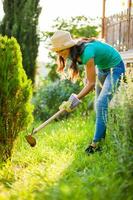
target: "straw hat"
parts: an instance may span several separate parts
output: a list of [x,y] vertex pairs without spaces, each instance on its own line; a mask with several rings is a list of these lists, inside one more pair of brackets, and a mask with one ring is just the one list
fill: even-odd
[[51,43],[52,45],[51,50],[54,51],[58,51],[66,49],[71,47],[75,45],[76,45],[77,42],[74,40],[72,38],[69,32],[67,31],[66,31],[59,30],[55,32],[51,38]]

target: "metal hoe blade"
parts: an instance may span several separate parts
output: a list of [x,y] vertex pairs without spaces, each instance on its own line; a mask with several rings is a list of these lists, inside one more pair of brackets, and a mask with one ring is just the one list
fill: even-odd
[[43,128],[57,117],[65,111],[66,110],[60,110],[56,113],[46,121],[38,127],[37,128],[32,130],[32,133],[26,136],[25,137],[27,141],[30,145],[32,147],[34,147],[36,144],[36,139],[31,135],[34,135],[35,134]]
[[32,135],[29,135],[25,136],[25,137],[27,141],[30,145],[32,147],[34,147],[36,144],[36,140]]

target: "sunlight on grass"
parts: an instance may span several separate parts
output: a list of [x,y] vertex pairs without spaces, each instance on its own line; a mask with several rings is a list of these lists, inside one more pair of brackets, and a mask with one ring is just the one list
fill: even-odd
[[38,144],[33,148],[29,146],[24,137],[24,133],[22,133],[16,142],[11,161],[8,161],[0,170],[0,200],[40,200],[44,199],[49,200],[66,200],[70,199],[77,200],[81,199],[84,200],[103,200],[107,198],[112,199],[112,190],[114,195],[114,196],[119,195],[115,186],[115,184],[119,185],[119,181],[121,184],[121,179],[117,178],[114,185],[115,170],[117,167],[117,158],[115,158],[115,150],[110,150],[110,148],[105,145],[105,149],[102,154],[97,153],[88,157],[84,151],[92,137],[94,129],[94,123],[93,116],[82,117],[82,123],[80,122],[79,117],[74,116],[67,119],[52,123],[35,135]]
[[[75,159],[76,159],[77,155],[78,148],[80,148],[81,142],[86,143],[82,135],[87,135],[88,129],[86,126],[86,120],[81,124],[78,123],[78,118],[74,120],[62,120],[60,123],[54,122],[46,128],[36,135],[37,143],[36,147],[32,148],[27,144],[22,134],[16,142],[13,153],[12,160],[7,162],[7,163],[4,167],[0,172],[1,180],[1,187],[4,192],[0,194],[2,199],[18,198],[16,197],[22,198],[22,195],[26,199],[32,199],[36,193],[44,193],[45,189],[52,186],[60,181],[63,177],[66,172],[71,166]],[[67,186],[61,186],[63,193],[69,190]]]
[[[21,165],[14,165],[14,164],[13,160],[8,166],[5,166],[5,170],[3,172],[2,176],[5,177],[6,185],[5,184],[3,188],[6,194],[7,190],[6,189],[8,183],[11,182],[10,187],[10,192],[8,189],[8,193],[12,196],[16,196],[16,194],[20,197],[24,195],[26,198],[31,197],[34,193],[34,191],[39,192],[45,190],[45,186],[50,186],[59,180],[63,176],[63,172],[70,166],[73,160],[73,156],[69,153],[64,151],[60,152],[55,151],[51,148],[45,147],[40,154],[31,149],[30,156],[25,156],[24,162],[20,157],[20,161]],[[42,160],[41,159],[37,159],[38,156],[41,156]],[[7,171],[6,171],[8,167],[8,173],[6,173]],[[1,180],[2,183],[5,180]],[[33,153],[32,157],[31,153]],[[30,158],[31,155],[31,160]],[[35,157],[35,162],[34,160]]]

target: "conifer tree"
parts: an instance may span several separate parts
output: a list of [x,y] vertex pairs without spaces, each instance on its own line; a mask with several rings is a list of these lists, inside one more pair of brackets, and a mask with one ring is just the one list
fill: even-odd
[[39,3],[40,0],[4,0],[3,3],[3,7],[5,14],[5,15],[0,26],[0,32],[2,35],[6,35],[9,37],[14,36],[17,40],[20,45],[22,53],[23,61],[23,65],[27,75],[33,82],[34,83],[35,78],[36,64],[36,60],[38,52],[39,42],[39,38],[37,30],[38,20],[41,10]]
[[0,36],[0,92],[0,160],[5,160],[11,156],[11,152],[13,147],[13,144],[17,136],[20,132],[21,131],[26,129],[31,122],[32,124],[33,118],[32,114],[33,110],[33,107],[31,103],[32,93],[32,87],[31,80],[27,79],[27,77],[22,65],[22,57],[20,49],[20,47],[17,42],[15,38],[11,37],[11,39],[6,36],[4,37]]

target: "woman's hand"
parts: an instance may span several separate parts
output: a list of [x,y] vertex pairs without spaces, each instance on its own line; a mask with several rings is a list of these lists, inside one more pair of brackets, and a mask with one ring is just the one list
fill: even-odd
[[76,94],[71,94],[71,95],[68,100],[69,101],[65,101],[60,105],[59,109],[62,110],[67,110],[65,111],[69,112],[73,111],[74,108],[78,106],[78,105],[81,101],[78,99]]
[[59,110],[64,110],[68,112],[71,112],[72,111],[71,106],[71,102],[69,101],[63,101],[61,105],[59,106]]

